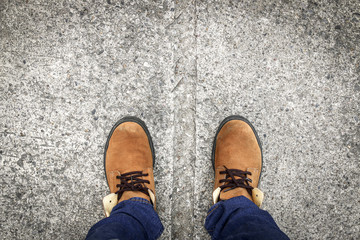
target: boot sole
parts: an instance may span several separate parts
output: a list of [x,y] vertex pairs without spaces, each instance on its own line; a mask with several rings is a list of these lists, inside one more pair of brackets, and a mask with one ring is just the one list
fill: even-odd
[[152,139],[149,131],[145,123],[140,119],[136,117],[132,116],[127,116],[125,117],[124,117],[115,123],[115,124],[112,128],[109,134],[105,145],[104,158],[104,168],[106,180],[107,182],[106,165],[106,154],[109,144],[110,139],[113,133],[118,126],[123,123],[128,122],[134,122],[138,124],[142,127],[146,134],[148,138],[149,143],[152,154],[153,163],[153,167],[154,167],[155,161],[155,153]]
[[217,130],[213,143],[211,159],[212,161],[212,165],[215,172],[215,157],[216,141],[218,134],[224,125],[228,122],[232,120],[240,120],[248,124],[251,128],[256,137],[257,141],[261,151],[261,169],[259,177],[258,186],[260,183],[260,181],[262,172],[263,162],[263,158],[262,145],[259,137],[254,127],[250,122],[250,121],[243,117],[238,115],[231,115],[233,116],[226,117],[220,124]]

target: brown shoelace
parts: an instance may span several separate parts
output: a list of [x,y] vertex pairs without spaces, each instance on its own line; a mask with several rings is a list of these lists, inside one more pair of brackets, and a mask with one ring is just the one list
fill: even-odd
[[131,172],[128,172],[116,177],[118,179],[120,179],[120,184],[115,185],[120,189],[115,193],[118,194],[118,200],[121,198],[122,194],[126,191],[139,191],[149,196],[148,189],[145,185],[145,183],[149,184],[151,183],[147,180],[141,179],[141,177],[148,176],[148,174],[143,174],[142,171],[135,171]]
[[[253,181],[247,177],[247,175],[251,175],[251,172],[247,171],[243,171],[238,169],[229,169],[225,166],[224,165],[225,169],[224,171],[220,171],[220,174],[226,174],[225,179],[222,179],[218,182],[222,183],[226,183],[224,185],[220,186],[222,192],[223,189],[225,193],[226,192],[239,187],[244,188],[247,190],[250,195],[252,191],[253,187],[249,185],[250,184],[248,183]],[[234,178],[237,177],[239,178]]]

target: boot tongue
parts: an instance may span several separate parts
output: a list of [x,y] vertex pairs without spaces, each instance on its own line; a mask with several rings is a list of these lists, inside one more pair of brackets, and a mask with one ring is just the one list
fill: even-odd
[[[229,187],[222,190],[219,197],[222,200],[226,200],[235,197],[240,196],[244,196],[248,198],[249,200],[253,201],[253,200],[247,189],[242,187],[237,187],[233,189],[232,189]],[[237,180],[244,178],[243,176],[239,176],[234,174],[234,179]],[[231,177],[227,175],[227,179],[231,179]]]
[[244,196],[248,198],[249,200],[253,201],[252,197],[251,196],[245,188],[241,188],[239,187],[228,191],[226,191],[227,189],[222,190],[220,194],[220,200],[226,200],[235,197],[240,196]]
[[125,191],[122,195],[118,202],[118,203],[122,201],[128,200],[135,197],[139,197],[147,200],[150,201],[150,197],[147,195],[141,192],[137,191]]
[[252,193],[251,197],[246,189],[242,189],[246,191],[243,191],[239,188],[224,192],[220,192],[220,188],[220,187],[213,192],[213,196],[214,204],[218,202],[218,200],[227,200],[233,197],[241,196],[245,196],[246,197],[250,200],[254,202],[258,207],[261,207],[264,198],[264,194],[260,189],[256,188],[253,188],[251,192]]

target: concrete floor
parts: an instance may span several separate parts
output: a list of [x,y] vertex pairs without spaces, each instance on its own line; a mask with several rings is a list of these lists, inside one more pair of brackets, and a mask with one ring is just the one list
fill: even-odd
[[209,239],[203,227],[207,209],[211,206],[211,190],[213,183],[213,172],[210,161],[212,142],[217,126],[224,117],[233,114],[243,115],[253,122],[263,143],[264,163],[261,188],[265,193],[264,209],[270,212],[280,227],[292,239],[359,239],[360,205],[359,201],[360,119],[360,4],[358,0],[340,1],[272,1],[134,1],[96,0],[90,1],[0,0],[0,54],[1,212],[0,239],[83,239],[91,225],[103,218],[101,200],[108,192],[104,176],[102,157],[106,138],[113,124],[123,115],[136,115],[146,122],[153,137],[157,157],[155,170],[158,212],[166,229],[160,239]]

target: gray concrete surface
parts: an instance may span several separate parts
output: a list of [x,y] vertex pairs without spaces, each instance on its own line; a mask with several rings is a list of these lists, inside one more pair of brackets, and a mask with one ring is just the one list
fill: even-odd
[[347,1],[127,1],[82,1],[0,0],[0,56],[1,212],[0,239],[83,239],[91,225],[103,217],[101,200],[108,192],[104,176],[102,159],[105,140],[114,122],[126,115],[137,115],[146,122],[153,137],[157,155],[155,172],[159,214],[166,229],[160,239],[209,239],[203,227],[207,209],[211,206],[211,190],[213,183],[213,172],[210,161],[211,143],[219,122],[229,114],[240,114],[252,121],[260,134],[264,151],[264,165],[261,188],[265,193],[264,209],[270,212],[280,227],[292,239],[359,239],[360,206],[359,202],[360,116],[360,4],[357,0]]

